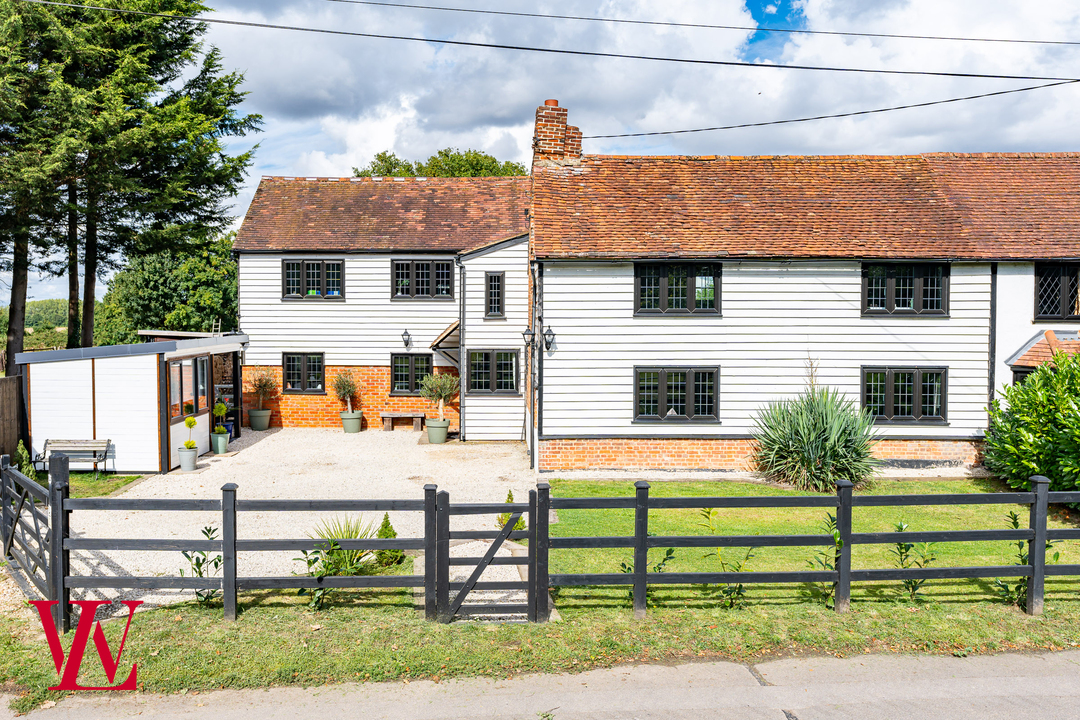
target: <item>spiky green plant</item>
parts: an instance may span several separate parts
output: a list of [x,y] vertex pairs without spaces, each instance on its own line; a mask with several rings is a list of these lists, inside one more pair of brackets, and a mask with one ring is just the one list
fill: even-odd
[[833,492],[839,479],[849,479],[857,488],[869,480],[878,461],[872,457],[871,450],[877,439],[872,417],[834,389],[811,386],[797,398],[771,403],[761,410],[755,420],[754,437],[757,443],[754,457],[758,470],[771,479],[793,485],[801,489],[819,492]]
[[[316,527],[311,537],[316,539],[333,540],[368,539],[374,538],[376,534],[376,528],[372,522],[366,522],[362,516],[352,516],[346,515],[327,520]],[[341,558],[331,558],[341,562],[342,566],[353,567],[364,561],[371,554],[371,550],[353,550],[335,549],[332,554],[341,553]]]

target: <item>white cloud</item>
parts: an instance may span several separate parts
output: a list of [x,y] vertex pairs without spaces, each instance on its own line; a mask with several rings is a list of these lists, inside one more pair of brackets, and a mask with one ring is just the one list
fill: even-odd
[[770,5],[765,6],[764,11],[766,14],[773,15],[777,13],[778,9],[777,5],[773,4],[768,4]]

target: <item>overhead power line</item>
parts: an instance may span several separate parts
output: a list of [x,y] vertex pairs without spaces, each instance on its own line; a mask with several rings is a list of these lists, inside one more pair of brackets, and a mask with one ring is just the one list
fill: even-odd
[[934,101],[867,110],[791,119],[681,130],[583,136],[583,139],[600,139],[642,137],[693,133],[798,123],[881,113],[964,101],[1023,92],[1076,83],[1080,80],[1065,81],[987,93]]
[[945,77],[980,79],[1031,80],[1038,81],[1069,82],[1080,78],[1030,75],[1012,75],[985,73],[839,67],[785,64],[775,65],[736,61],[694,59],[541,47],[392,35],[263,23],[196,16],[190,17],[171,14],[62,2],[58,0],[18,0],[21,2],[86,10],[93,10],[123,14],[234,26],[316,33],[328,35],[392,40],[453,46],[484,48],[536,53],[619,59],[626,59],[709,66],[741,67],[759,69],[773,69],[872,74]]
[[1074,46],[1080,45],[1080,41],[1058,40],[1041,40],[994,38],[853,32],[729,25],[643,20],[506,11],[469,8],[460,8],[363,0],[329,0],[330,2],[374,6],[518,17],[583,21],[619,24],[705,29],[748,31],[771,33],[837,36],[971,42],[1058,45]]

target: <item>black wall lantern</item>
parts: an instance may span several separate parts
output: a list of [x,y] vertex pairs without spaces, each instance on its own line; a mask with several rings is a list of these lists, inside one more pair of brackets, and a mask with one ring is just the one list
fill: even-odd
[[522,333],[524,343],[527,348],[532,348],[535,337],[535,333],[530,327],[526,327],[526,328]]
[[411,342],[411,336],[407,329],[401,335],[405,347],[408,348]]
[[543,335],[546,350],[550,350],[555,340],[555,334],[549,326],[548,326]]

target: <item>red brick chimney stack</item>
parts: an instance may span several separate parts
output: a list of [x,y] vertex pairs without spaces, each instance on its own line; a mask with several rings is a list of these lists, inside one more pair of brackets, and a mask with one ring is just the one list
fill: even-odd
[[582,134],[578,127],[567,125],[568,109],[559,107],[557,99],[550,99],[537,109],[536,114],[533,144],[534,153],[533,164],[548,162],[561,163],[567,160],[579,160],[582,153]]

